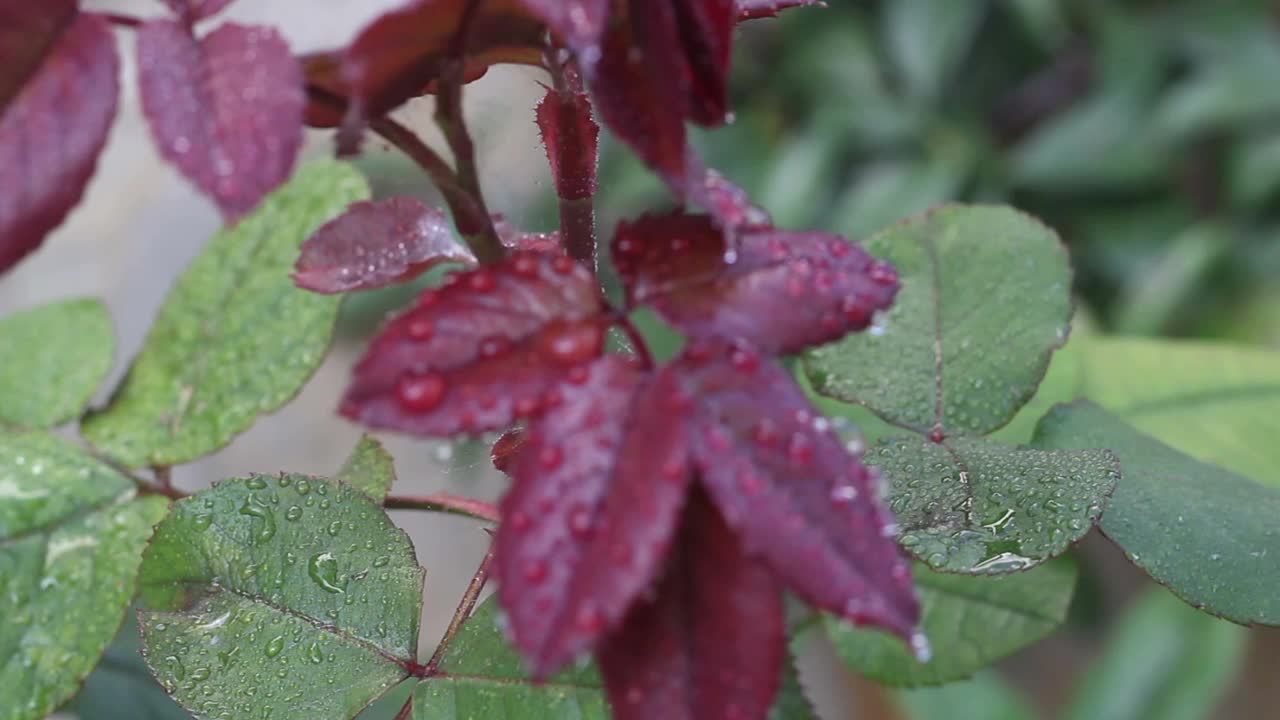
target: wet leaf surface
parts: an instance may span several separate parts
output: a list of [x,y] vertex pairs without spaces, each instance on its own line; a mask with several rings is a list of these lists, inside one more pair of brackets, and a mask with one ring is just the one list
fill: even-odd
[[937,444],[922,438],[887,439],[867,452],[866,460],[892,485],[887,500],[900,525],[899,543],[936,570],[961,573],[996,574],[1024,570],[1063,553],[1094,527],[1119,479],[1120,467],[1116,457],[1106,450],[1048,451],[1013,447],[982,439],[953,438]]
[[1275,592],[1275,578],[1280,576],[1280,529],[1274,520],[1280,516],[1280,492],[1224,469],[1198,461],[1138,431],[1090,402],[1059,406],[1040,422],[1033,445],[1045,449],[1109,448],[1119,457],[1124,477],[1110,501],[1100,526],[1106,537],[1121,547],[1132,562],[1193,606],[1240,624],[1280,625],[1280,594]]
[[424,571],[418,567],[409,539],[368,496],[353,488],[324,479],[297,475],[232,479],[177,503],[147,549],[139,579],[144,656],[160,683],[190,712],[207,717],[269,712],[273,718],[349,718],[408,674],[402,664],[415,658]]
[[115,341],[111,319],[104,305],[96,300],[78,299],[48,304],[0,318],[0,422],[27,428],[51,428],[74,419],[86,406],[106,376],[113,359]]
[[307,165],[284,187],[271,195],[256,212],[215,236],[183,274],[167,298],[132,369],[106,409],[90,416],[82,427],[85,437],[103,452],[129,467],[181,464],[213,452],[250,427],[260,414],[275,410],[293,397],[320,363],[332,337],[339,298],[325,297],[296,288],[288,277],[301,244],[320,225],[369,192],[366,182],[354,169],[341,163],[323,162]]
[[0,615],[6,619],[0,629],[0,687],[6,688],[0,714],[3,720],[40,720],[70,698],[89,674],[116,633],[131,597],[142,553],[153,526],[164,516],[168,502],[158,497],[135,498],[134,483],[61,438],[39,433],[0,435]]
[[1070,296],[1071,273],[1065,250],[1054,233],[1034,219],[1007,207],[945,206],[914,217],[873,236],[864,245],[870,253],[892,263],[901,277],[902,290],[877,329],[810,351],[805,368],[817,392],[842,400],[863,404],[894,424],[925,434],[985,434],[1002,426],[1031,398],[1044,375],[1052,352],[1066,340],[1072,310]]

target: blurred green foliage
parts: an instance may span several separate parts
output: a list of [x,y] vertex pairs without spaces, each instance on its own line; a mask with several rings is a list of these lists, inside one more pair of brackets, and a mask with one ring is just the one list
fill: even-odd
[[[861,238],[893,221],[946,200],[1009,203],[1037,215],[1059,231],[1072,248],[1079,291],[1105,330],[1129,334],[1200,335],[1280,345],[1280,220],[1280,16],[1274,3],[1249,0],[947,0],[832,0],[826,10],[799,10],[743,27],[734,75],[736,122],[726,128],[698,133],[699,144],[709,163],[743,186],[785,227],[828,229]],[[611,211],[628,215],[660,198],[662,190],[633,159],[615,147],[605,163],[603,204]]]

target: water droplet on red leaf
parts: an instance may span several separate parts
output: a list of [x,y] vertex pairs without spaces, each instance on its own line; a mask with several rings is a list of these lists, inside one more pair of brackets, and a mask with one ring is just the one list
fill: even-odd
[[563,461],[563,453],[559,447],[551,445],[546,445],[541,448],[538,455],[539,464],[546,470],[550,471],[559,468]]
[[487,270],[482,269],[471,272],[467,277],[467,287],[473,291],[482,293],[492,291],[496,286],[496,281],[492,273]]
[[548,326],[539,337],[539,350],[547,358],[555,362],[566,365],[576,365],[597,357],[602,352],[604,341],[604,332],[602,327],[595,323],[577,323],[559,322]]
[[396,395],[398,401],[404,410],[413,413],[423,413],[428,412],[436,407],[442,402],[447,390],[447,385],[444,377],[435,372],[419,375],[408,374],[403,376],[397,384]]
[[589,634],[595,634],[600,632],[603,628],[604,621],[598,610],[592,606],[588,605],[581,608],[576,617],[576,623],[580,630]]
[[434,336],[435,330],[435,324],[432,320],[425,318],[415,318],[407,325],[407,334],[411,340],[422,342],[429,340]]
[[548,575],[548,567],[546,562],[542,560],[534,560],[527,565],[524,571],[524,579],[530,583],[536,585],[545,581]]

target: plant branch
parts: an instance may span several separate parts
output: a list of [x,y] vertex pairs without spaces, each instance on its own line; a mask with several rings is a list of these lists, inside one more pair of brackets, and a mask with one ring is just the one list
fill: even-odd
[[480,595],[487,581],[490,568],[494,558],[492,543],[462,597],[449,625],[435,651],[425,667],[423,676],[428,677],[435,673],[445,653],[460,630],[471,616]]
[[[387,116],[382,116],[368,120],[368,128],[401,151],[423,170],[440,192],[449,208],[456,225],[473,252],[479,257],[482,251],[465,232],[463,228],[492,222],[483,204],[477,202],[460,180],[457,174],[440,155],[409,128]],[[314,86],[308,86],[307,91],[310,99],[343,113],[347,107],[347,100]]]
[[500,519],[500,513],[497,507],[490,503],[470,498],[444,493],[425,496],[389,496],[383,505],[388,509],[427,511],[458,515],[488,522],[497,523]]
[[397,714],[393,720],[408,720],[412,717],[413,707],[413,699],[411,696]]
[[469,196],[479,212],[454,218],[460,232],[481,263],[497,262],[505,256],[506,250],[500,240],[484,199],[476,163],[474,145],[466,125],[462,103],[465,68],[465,54],[471,29],[481,4],[480,0],[469,0],[466,10],[451,44],[449,61],[445,62],[440,79],[435,118],[445,137],[454,156],[457,179],[462,188]]

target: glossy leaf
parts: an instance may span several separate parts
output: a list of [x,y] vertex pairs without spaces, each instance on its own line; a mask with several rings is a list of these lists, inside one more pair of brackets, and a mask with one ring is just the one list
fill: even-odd
[[728,522],[742,538],[746,553],[767,563],[779,579],[809,603],[857,622],[882,626],[925,651],[917,631],[918,607],[908,563],[892,538],[896,531],[890,511],[879,500],[878,478],[849,451],[785,373],[747,347],[720,342],[695,342],[686,347],[682,357],[664,372],[675,375],[689,404],[696,404],[697,429],[690,439],[702,482]]
[[360,490],[378,502],[384,501],[396,479],[394,460],[377,439],[365,434],[334,478]]
[[175,504],[146,551],[139,579],[144,656],[161,684],[189,711],[205,717],[240,714],[245,704],[274,718],[346,719],[408,674],[402,664],[415,657],[423,578],[409,541],[374,502],[358,490],[325,479],[296,475],[233,479]]
[[73,0],[53,0],[49,2],[33,3],[22,0],[6,0],[0,4],[0,57],[7,59],[0,73],[0,115],[53,50],[61,33],[77,19],[77,3]]
[[510,471],[516,482],[501,504],[503,518],[495,544],[500,598],[509,618],[513,640],[526,656],[536,677],[545,677],[590,648],[622,621],[625,611],[660,575],[691,477],[686,440],[690,428],[688,414],[672,408],[674,391],[670,378],[648,379],[627,360],[614,354],[589,367],[587,378],[562,386],[560,402],[532,425]]
[[1065,345],[1054,353],[1047,371],[1034,396],[1023,406],[1009,423],[989,436],[993,440],[1013,445],[1024,445],[1030,443],[1036,426],[1041,418],[1058,403],[1069,402],[1083,396],[1085,380],[1085,356],[1087,348],[1093,343],[1097,332],[1087,316],[1078,311],[1073,319],[1069,336]]
[[1045,373],[1051,352],[1065,341],[1072,310],[1069,294],[1071,275],[1065,251],[1054,234],[1032,218],[1007,208],[988,206],[945,206],[897,225],[869,239],[864,246],[874,255],[892,262],[901,276],[902,289],[879,330],[810,351],[805,367],[818,393],[865,405],[892,423],[926,434],[985,434],[1007,423],[1034,393]]
[[920,437],[889,439],[867,453],[866,462],[877,469],[892,487],[887,499],[901,527],[900,543],[934,569],[956,573],[995,574],[1019,571],[1056,557],[1091,530],[1121,475],[1117,458],[1106,450],[1046,451],[1008,446],[984,439],[954,438],[936,444]]
[[782,600],[776,581],[763,566],[745,556],[737,538],[704,495],[694,494],[684,515],[684,528],[654,599],[634,606],[619,629],[608,637],[598,653],[615,720],[699,720],[703,718],[728,717],[764,720],[773,706],[786,649]]
[[1273,440],[1280,431],[1280,353],[1259,348],[1199,341],[1100,337],[1089,339],[1084,348],[1084,395],[1142,431],[1198,459],[1230,469],[1273,487],[1280,487],[1280,448]]
[[378,202],[356,202],[343,214],[326,224],[303,244],[293,277],[299,287],[322,293],[337,293],[355,290],[368,290],[406,282],[441,264],[450,263],[475,264],[475,256],[456,240],[451,223],[442,211],[426,206],[414,198],[401,196]]
[[81,299],[52,303],[0,318],[0,423],[29,428],[51,428],[72,420],[84,409],[110,369],[115,346],[111,319],[103,305],[97,300]]
[[191,716],[170,698],[154,678],[142,657],[138,622],[134,612],[126,612],[123,625],[96,668],[85,681],[70,708],[83,720],[190,720]]
[[499,609],[495,597],[480,605],[444,653],[439,665],[440,674],[421,682],[415,692],[413,710],[415,720],[466,720],[470,718],[484,718],[488,720],[560,720],[565,717],[580,720],[607,720],[610,716],[601,687],[602,683],[594,665],[584,664],[538,683],[533,682],[525,672],[521,658],[507,641],[498,626]]
[[613,257],[627,285],[631,304],[648,304],[679,329],[691,335],[713,335],[744,340],[770,354],[787,354],[843,337],[846,333],[867,328],[876,312],[889,307],[899,286],[896,271],[844,239],[830,234],[759,230],[742,233],[730,249],[722,231],[706,216],[677,214],[645,217],[634,223],[623,223],[615,236]]
[[289,184],[269,197],[256,212],[215,236],[175,284],[125,382],[106,409],[87,418],[82,431],[92,444],[129,467],[186,463],[220,448],[253,423],[259,414],[275,410],[293,397],[319,364],[331,338],[339,300],[296,289],[287,276],[302,242],[321,224],[370,191],[362,177],[347,165],[323,161],[303,168]]
[[826,628],[841,658],[852,668],[882,683],[900,686],[936,685],[961,679],[1049,636],[1064,623],[1077,577],[1075,562],[1065,557],[1024,572],[994,577],[966,576],[938,573],[917,565],[915,576],[922,603],[923,630],[931,641],[934,656],[926,663],[919,663],[896,639],[877,631],[854,628],[837,618],[827,617]]
[[[920,688],[908,691],[899,691],[896,695],[899,705],[905,709],[908,720],[933,720],[944,717],[950,720],[1034,720],[1039,717],[1028,702],[1012,687],[993,671],[981,672],[969,680],[952,683],[939,687]],[[1097,718],[1108,717],[1100,714]]]
[[167,501],[159,497],[135,498],[134,483],[59,437],[34,434],[0,434],[0,615],[6,619],[0,629],[0,685],[5,691],[0,716],[3,720],[40,720],[71,697],[96,664],[117,630],[133,592],[134,580],[151,527],[164,516]]
[[[6,0],[0,11],[0,49],[16,53],[12,72],[7,54],[0,77],[0,93],[14,92],[11,98],[0,96],[0,186],[6,190],[0,194],[0,273],[34,251],[80,200],[108,136],[117,109],[119,60],[109,23],[96,15],[82,14],[75,17],[45,52],[32,47],[10,47],[19,33],[25,37],[18,43],[40,42],[39,28],[28,29],[20,16],[12,34],[8,24],[16,0]],[[24,55],[32,69],[29,75],[21,71]],[[64,5],[55,1],[51,11]]]
[[604,345],[603,301],[593,274],[567,257],[519,251],[502,263],[455,274],[444,287],[423,292],[416,306],[389,322],[356,367],[354,381],[345,396],[341,413],[366,425],[428,436],[442,436],[507,428],[518,417],[529,417],[548,404],[548,393],[576,368],[600,355]]
[[1089,402],[1056,407],[1039,425],[1033,445],[1048,449],[1109,447],[1120,459],[1124,477],[1110,501],[1100,527],[1106,536],[1123,549],[1132,562],[1193,606],[1241,624],[1280,625],[1280,593],[1276,592],[1275,578],[1280,576],[1280,535],[1274,519],[1280,515],[1280,490],[1264,486],[1222,468],[1201,463],[1141,433]]
[[143,110],[160,153],[206,194],[212,197],[227,216],[237,218],[255,207],[263,196],[289,178],[302,138],[303,76],[283,37],[275,29],[227,23],[199,40],[185,23],[166,19],[146,22],[137,32],[140,92]]
[[1152,590],[1137,599],[1132,607],[1114,622],[1111,638],[1102,656],[1085,675],[1064,717],[1068,720],[1092,720],[1097,717],[1112,720],[1199,720],[1213,716],[1214,707],[1239,678],[1247,648],[1247,630],[1193,611],[1162,590]]

